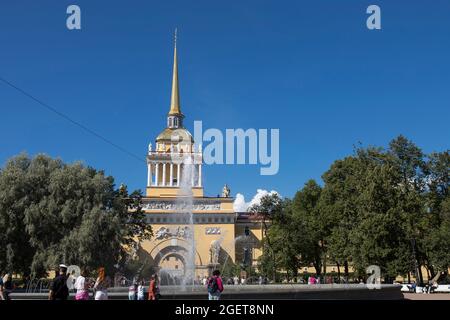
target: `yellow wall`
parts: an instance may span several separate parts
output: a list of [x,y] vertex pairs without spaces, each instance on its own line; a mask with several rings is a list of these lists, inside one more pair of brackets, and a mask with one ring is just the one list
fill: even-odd
[[[210,253],[211,243],[215,240],[219,240],[221,248],[228,256],[229,260],[234,263],[235,256],[234,237],[235,232],[234,227],[234,223],[222,224],[194,224],[194,237],[196,253],[195,258],[196,269],[197,269],[196,275],[201,277],[208,274],[208,267],[210,264]],[[174,246],[178,246],[188,250],[190,245],[187,241],[181,238],[174,238],[158,240],[154,238],[148,241],[141,242],[141,247],[152,257],[153,261],[157,260],[157,254],[165,248]],[[152,227],[154,233],[162,227],[168,228],[172,232],[176,230],[178,226],[183,227],[187,225],[165,224],[153,224]],[[221,234],[206,234],[206,228],[210,227],[217,227],[221,229]],[[167,262],[159,266],[169,267],[173,265]]]
[[[180,188],[176,187],[157,187],[153,186],[151,187],[147,187],[146,190],[146,196],[149,197],[176,197],[180,195]],[[199,197],[203,197],[203,187],[193,187],[192,190],[193,196],[197,198]]]

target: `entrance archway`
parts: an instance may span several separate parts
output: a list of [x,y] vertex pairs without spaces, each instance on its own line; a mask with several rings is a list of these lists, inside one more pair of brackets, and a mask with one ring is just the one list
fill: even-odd
[[[152,264],[155,268],[155,270],[159,277],[160,285],[174,285],[181,284],[182,280],[186,281],[192,271],[192,266],[187,266],[186,262],[194,258],[194,269],[203,266],[199,252],[195,249],[194,253],[195,257],[191,257],[191,244],[184,239],[173,237],[158,242],[157,244],[147,251],[151,258]],[[195,273],[191,276],[195,277]]]
[[185,248],[178,246],[169,246],[162,249],[157,255],[155,262],[158,267],[158,270],[160,282],[161,285],[176,285],[180,284],[185,274],[185,266],[186,256],[187,252]]

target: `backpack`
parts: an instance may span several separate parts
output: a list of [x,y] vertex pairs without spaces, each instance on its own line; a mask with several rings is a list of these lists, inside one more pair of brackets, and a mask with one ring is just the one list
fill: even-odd
[[208,287],[208,293],[213,294],[217,292],[218,291],[218,287],[217,278],[213,276],[209,279],[207,289]]

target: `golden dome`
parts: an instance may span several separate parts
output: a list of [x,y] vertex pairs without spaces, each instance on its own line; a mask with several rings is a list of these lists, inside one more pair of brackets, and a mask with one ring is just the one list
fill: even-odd
[[183,128],[166,128],[157,136],[156,141],[157,142],[166,142],[171,143],[184,142],[188,142],[194,143],[194,139],[189,131]]

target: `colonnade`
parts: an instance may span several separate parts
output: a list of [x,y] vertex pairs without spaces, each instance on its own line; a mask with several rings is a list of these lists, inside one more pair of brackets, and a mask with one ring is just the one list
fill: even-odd
[[[202,164],[185,165],[185,164],[169,162],[160,161],[158,162],[150,162],[147,164],[148,168],[148,173],[147,186],[168,187],[179,187],[181,182],[182,169],[183,170],[190,168],[192,171],[190,175],[191,179],[191,186],[196,187],[202,187]],[[167,177],[169,178],[167,181]]]

